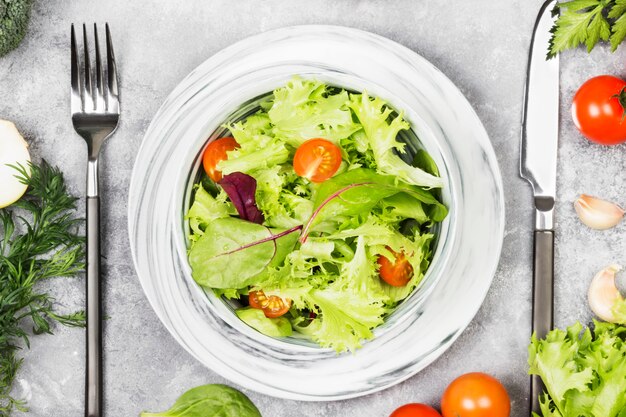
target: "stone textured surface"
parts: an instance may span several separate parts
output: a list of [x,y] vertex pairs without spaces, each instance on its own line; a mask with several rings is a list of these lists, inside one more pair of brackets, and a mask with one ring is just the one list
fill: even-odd
[[[507,228],[500,267],[482,309],[453,347],[431,366],[409,380],[383,392],[358,399],[329,403],[306,403],[282,400],[247,392],[265,416],[361,416],[386,417],[396,407],[407,402],[424,402],[438,405],[440,394],[450,380],[463,372],[482,370],[501,378],[511,394],[514,417],[527,416],[526,348],[530,329],[531,251],[532,214],[530,189],[518,176],[518,153],[522,95],[528,45],[536,13],[542,0],[421,0],[338,0],[216,0],[158,1],[94,0],[76,1],[36,1],[28,36],[19,49],[0,59],[0,117],[14,120],[30,142],[33,156],[61,166],[75,195],[84,194],[85,144],[73,131],[69,116],[69,25],[73,22],[110,22],[120,68],[123,114],[119,130],[107,144],[102,157],[103,224],[106,231],[103,244],[106,313],[110,316],[105,325],[106,370],[106,408],[108,416],[136,416],[141,409],[159,410],[167,408],[181,392],[200,383],[227,382],[195,361],[169,336],[147,303],[135,274],[129,251],[126,220],[127,190],[136,151],[153,114],[174,86],[204,59],[241,38],[274,28],[290,25],[320,23],[353,26],[387,36],[422,54],[454,81],[469,99],[487,128],[498,157],[504,179],[507,207]],[[592,231],[579,224],[570,202],[583,191],[626,204],[622,186],[626,165],[625,146],[606,148],[590,144],[576,132],[568,113],[574,90],[589,76],[608,73],[625,76],[626,48],[611,56],[607,49],[598,49],[588,56],[582,49],[562,55],[562,111],[557,219],[556,300],[556,323],[562,327],[576,320],[587,322],[592,318],[585,303],[585,290],[594,272],[612,261],[625,262],[624,225],[607,232]],[[24,350],[25,362],[20,375],[20,389],[30,397],[31,415],[53,417],[83,415],[84,331],[57,327],[54,336],[33,337],[31,350]],[[49,284],[63,310],[83,305],[84,280],[58,280]]]

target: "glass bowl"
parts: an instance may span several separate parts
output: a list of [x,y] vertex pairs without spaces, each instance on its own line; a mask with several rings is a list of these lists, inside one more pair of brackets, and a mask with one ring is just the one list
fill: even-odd
[[[490,285],[498,263],[504,232],[504,206],[502,184],[497,162],[485,130],[473,109],[453,83],[420,55],[386,38],[354,29],[329,26],[298,26],[271,31],[243,40],[214,55],[188,75],[168,97],[155,116],[143,140],[132,175],[129,202],[129,231],[133,258],[143,289],[153,308],[175,339],[203,364],[237,384],[262,393],[290,399],[323,401],[351,398],[384,389],[415,374],[441,355],[466,327],[479,308]],[[232,312],[233,306],[195,284],[187,259],[187,230],[183,218],[191,197],[191,185],[200,165],[199,157],[208,140],[220,137],[223,122],[240,118],[254,110],[260,98],[296,75],[320,80],[349,90],[364,91],[387,101],[411,123],[413,133],[404,137],[409,149],[426,148],[438,165],[445,183],[442,196],[451,213],[440,226],[433,261],[420,287],[375,331],[376,337],[354,353],[338,354],[332,350],[321,348],[303,338],[276,339],[264,336],[240,321]]]

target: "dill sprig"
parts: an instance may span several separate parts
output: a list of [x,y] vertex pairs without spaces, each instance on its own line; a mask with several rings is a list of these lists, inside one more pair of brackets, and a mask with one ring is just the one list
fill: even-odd
[[51,323],[56,322],[70,326],[84,326],[85,315],[82,311],[69,314],[59,314],[54,311],[55,300],[49,294],[37,289],[40,281],[56,277],[71,277],[84,270],[84,238],[78,235],[78,229],[82,220],[75,217],[76,199],[68,193],[62,173],[56,168],[43,161],[40,165],[29,164],[30,171],[22,166],[15,166],[19,180],[29,186],[25,196],[9,208],[0,209],[0,417],[7,417],[16,409],[25,410],[25,403],[11,396],[11,391],[22,360],[18,354],[22,346],[29,347],[29,338],[25,328],[30,325],[34,334],[51,333]]

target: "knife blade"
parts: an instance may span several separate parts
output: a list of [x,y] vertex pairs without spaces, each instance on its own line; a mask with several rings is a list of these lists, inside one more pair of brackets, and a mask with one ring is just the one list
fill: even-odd
[[[535,210],[533,285],[532,330],[538,338],[543,338],[553,326],[554,241],[554,209],[556,197],[557,158],[559,126],[559,56],[546,61],[546,56],[551,35],[550,30],[554,23],[555,15],[551,12],[557,0],[548,0],[542,5],[535,24],[529,55],[522,122],[521,143],[520,176],[528,181],[532,185]],[[543,390],[540,377],[532,376],[530,392],[531,410],[540,414],[539,397]]]

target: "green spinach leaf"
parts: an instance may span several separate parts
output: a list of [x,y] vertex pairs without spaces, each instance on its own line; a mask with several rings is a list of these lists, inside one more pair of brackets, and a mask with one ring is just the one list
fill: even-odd
[[190,389],[178,398],[174,404],[169,410],[158,413],[142,412],[139,417],[255,417],[262,417],[257,408],[246,395],[235,389],[221,384],[209,384]]
[[251,327],[263,334],[273,337],[284,337],[292,335],[292,327],[288,319],[284,317],[272,318],[268,318],[261,309],[249,308],[241,308],[236,310],[236,313],[239,318]]
[[412,166],[419,168],[428,173],[435,176],[439,177],[440,175],[437,165],[430,155],[424,149],[419,149],[416,153],[414,157],[412,162]]
[[194,280],[200,285],[213,288],[230,289],[238,289],[251,285],[254,277],[265,269],[268,265],[278,266],[296,243],[300,226],[282,231],[268,228],[264,226],[235,218],[224,218],[215,220],[208,224],[203,234],[193,246],[189,252],[189,259]]
[[381,201],[381,206],[387,210],[393,215],[410,219],[413,219],[420,224],[428,222],[429,218],[424,210],[422,203],[411,196],[403,192],[396,194]]

